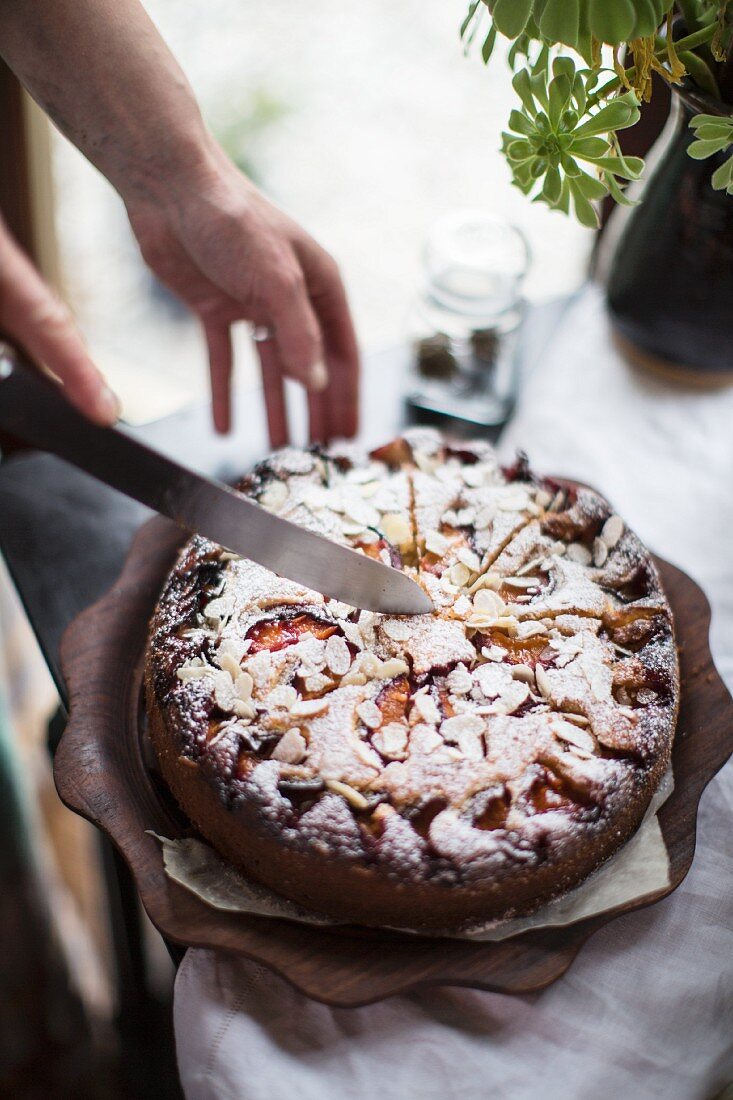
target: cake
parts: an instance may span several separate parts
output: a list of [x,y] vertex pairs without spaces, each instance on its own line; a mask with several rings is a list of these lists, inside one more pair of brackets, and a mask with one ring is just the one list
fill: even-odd
[[405,571],[432,597],[434,613],[413,617],[381,615],[339,603],[196,536],[185,545],[165,585],[151,623],[146,665],[146,693],[150,736],[166,783],[199,833],[244,874],[286,898],[342,921],[414,929],[448,929],[529,912],[581,882],[634,834],[669,763],[678,707],[679,679],[672,616],[650,553],[605,500],[591,489],[533,474],[524,455],[503,468],[487,443],[450,443],[433,431],[416,429],[365,456],[347,448],[282,449],[258,465],[240,486],[242,492],[280,515]]

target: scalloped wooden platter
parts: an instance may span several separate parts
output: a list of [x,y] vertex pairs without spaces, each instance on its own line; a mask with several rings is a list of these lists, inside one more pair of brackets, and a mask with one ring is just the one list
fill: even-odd
[[702,791],[733,752],[733,701],[715,668],[709,648],[710,607],[702,591],[685,573],[661,559],[655,559],[675,615],[680,649],[682,700],[673,753],[675,790],[658,815],[672,865],[670,885],[656,894],[564,928],[533,931],[494,944],[430,938],[356,927],[321,928],[284,920],[218,912],[165,875],[160,844],[148,831],[173,838],[195,835],[155,771],[148,766],[142,735],[141,687],[148,623],[165,578],[186,535],[169,521],[156,517],[139,530],[115,587],[69,626],[62,643],[62,663],[70,697],[70,718],[55,758],[55,779],[60,796],[68,806],[98,826],[111,838],[130,868],[148,915],[164,937],[179,945],[216,949],[243,955],[273,970],[304,994],[335,1007],[355,1007],[429,985],[456,985],[517,995],[542,989],[564,974],[589,937],[615,917],[657,901],[671,893],[686,876],[694,856],[697,810]]

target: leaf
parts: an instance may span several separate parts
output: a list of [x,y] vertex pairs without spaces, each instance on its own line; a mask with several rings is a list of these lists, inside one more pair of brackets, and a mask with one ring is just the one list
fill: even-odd
[[707,141],[696,140],[692,142],[687,151],[690,157],[697,160],[701,160],[706,159],[714,154],[723,150],[729,143],[724,139],[705,140]]
[[555,58],[552,68],[554,77],[562,76],[566,76],[571,83],[573,83],[577,75],[575,64],[572,58],[566,55],[562,55]]
[[702,58],[690,51],[682,51],[678,55],[687,72],[701,89],[716,98],[720,98],[720,91],[714,74]]
[[662,14],[658,14],[660,8],[654,4],[653,0],[634,0],[636,11],[636,20],[633,32],[634,37],[647,37],[654,35],[662,19]]
[[526,140],[517,139],[507,143],[504,149],[505,156],[511,161],[519,163],[535,159],[536,154],[530,145]]
[[712,185],[715,190],[727,190],[733,183],[733,157],[731,157],[713,173],[711,180]]
[[547,172],[545,178],[542,191],[543,196],[549,204],[554,206],[560,199],[562,187],[562,182],[559,170],[551,167]]
[[529,191],[534,185],[535,180],[531,172],[530,162],[525,162],[517,166],[513,171],[514,178],[524,186],[526,185]]
[[634,28],[636,17],[635,7],[631,0],[589,0],[589,9],[590,29],[593,35],[602,42],[615,45],[627,41],[630,37]]
[[549,98],[546,79],[546,75],[544,71],[538,72],[534,71],[530,78],[530,86],[534,97],[546,111],[549,109]]
[[596,211],[591,202],[587,199],[578,185],[576,180],[570,180],[569,184],[572,195],[575,212],[581,224],[589,228],[597,229],[599,225],[599,219]]
[[484,64],[488,64],[493,52],[496,43],[497,33],[493,23],[485,39],[482,47],[481,54]]
[[644,163],[642,159],[633,157],[626,158],[615,156],[609,156],[590,160],[594,165],[601,170],[628,180],[634,180],[640,177],[644,168]]
[[523,181],[516,177],[512,181],[513,185],[522,191],[524,195],[529,195],[533,188],[535,182],[532,178],[527,182]]
[[583,173],[573,181],[573,185],[578,187],[584,196],[590,200],[599,200],[605,197],[607,193],[607,188],[604,182],[595,177]]
[[551,43],[562,43],[573,48],[578,42],[580,31],[580,7],[579,0],[547,0],[542,14],[539,20],[539,28],[544,38]]
[[525,68],[516,73],[512,81],[512,85],[515,91],[519,96],[526,110],[531,117],[536,116],[537,110],[532,92],[529,73]]
[[629,127],[639,120],[640,114],[634,93],[626,93],[625,95],[611,101],[602,108],[576,130],[576,136],[589,136],[594,134],[610,132]]
[[462,23],[460,29],[460,39],[462,40],[475,16],[479,5],[479,0],[472,0],[469,6],[467,14]]
[[500,32],[510,39],[514,39],[524,30],[531,13],[533,0],[496,0],[491,10],[494,24]]
[[614,176],[607,173],[604,177],[604,181],[610,193],[616,203],[626,206],[634,206],[639,204],[639,200],[634,200],[628,197],[622,189]]
[[547,74],[549,70],[550,50],[546,43],[542,48],[536,59],[533,67],[536,74],[542,73]]
[[517,109],[513,109],[510,114],[508,124],[511,131],[527,136],[534,132],[534,127],[531,119]]
[[726,122],[718,127],[708,124],[701,126],[695,130],[695,137],[701,140],[711,140],[724,139],[733,142],[733,125]]
[[573,138],[570,149],[573,155],[581,157],[583,159],[593,159],[605,156],[609,151],[609,145],[607,140],[597,137],[576,138],[574,134],[570,136]]
[[563,178],[561,192],[555,208],[561,211],[565,214],[569,214],[570,208],[570,187],[567,178]]
[[729,125],[733,125],[733,115],[729,118],[718,115],[704,114],[700,114],[693,117],[689,125],[693,129],[702,125],[706,125],[711,124],[720,125],[724,124]]
[[582,170],[572,156],[564,153],[561,156],[561,166],[569,178],[577,177],[582,174]]
[[549,95],[548,112],[551,125],[553,130],[557,129],[561,116],[570,102],[571,92],[571,83],[567,76],[561,74],[552,80],[549,87]]
[[581,74],[577,73],[573,83],[573,97],[578,108],[578,112],[581,116],[585,114],[587,103],[587,96],[585,83]]
[[517,60],[520,56],[527,57],[531,46],[531,39],[528,31],[526,31],[517,37],[510,49],[507,56],[509,65],[512,70],[516,69]]

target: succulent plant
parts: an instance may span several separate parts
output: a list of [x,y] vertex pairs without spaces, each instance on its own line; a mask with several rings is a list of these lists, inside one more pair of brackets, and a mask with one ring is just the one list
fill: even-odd
[[[510,166],[514,184],[531,198],[568,213],[572,207],[582,224],[595,227],[599,222],[595,203],[610,194],[617,202],[629,203],[623,185],[640,177],[645,166],[642,158],[623,156],[617,133],[639,121],[641,104],[652,96],[652,72],[674,85],[687,77],[709,94],[721,99],[718,78],[733,38],[733,0],[473,0],[460,32],[468,50],[482,32],[481,57],[488,65],[500,35],[511,41],[508,57],[518,100],[502,136],[502,150]],[[733,148],[733,106],[730,115],[697,115],[690,124],[696,130],[689,155],[702,159]],[[713,187],[733,193],[733,156],[712,174]],[[634,64],[624,69],[623,54]]]

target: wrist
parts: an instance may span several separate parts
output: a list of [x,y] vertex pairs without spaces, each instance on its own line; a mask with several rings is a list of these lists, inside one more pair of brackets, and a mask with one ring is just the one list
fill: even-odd
[[185,194],[205,189],[220,171],[217,146],[196,110],[183,128],[166,128],[159,133],[149,136],[139,150],[132,154],[127,150],[121,151],[117,159],[102,170],[119,193],[128,207],[151,203],[166,206],[179,201]]

